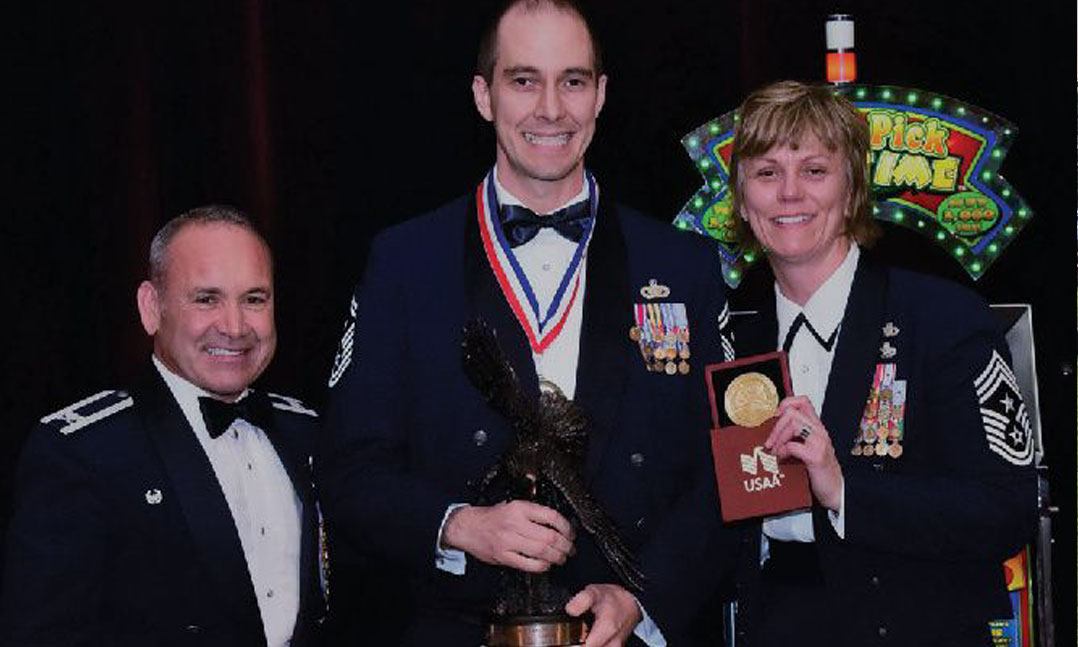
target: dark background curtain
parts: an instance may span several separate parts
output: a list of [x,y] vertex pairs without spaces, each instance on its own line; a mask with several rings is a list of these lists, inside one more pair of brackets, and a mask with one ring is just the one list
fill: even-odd
[[[472,106],[470,83],[483,4],[412,0],[391,3],[186,0],[182,2],[28,3],[4,13],[6,133],[3,171],[8,181],[0,233],[7,300],[0,400],[0,531],[10,509],[10,474],[19,448],[36,419],[85,395],[124,384],[145,362],[150,346],[138,323],[134,299],[150,237],[168,218],[201,203],[232,203],[251,213],[265,230],[276,253],[280,347],[264,383],[320,405],[342,321],[372,233],[469,190],[492,161],[493,135]],[[1015,121],[1021,132],[1001,171],[1037,212],[1035,219],[975,287],[990,301],[1033,303],[1043,424],[1054,500],[1063,510],[1056,520],[1056,598],[1073,594],[1075,491],[1075,169],[1075,15],[1070,3],[904,2],[729,0],[670,2],[606,0],[591,3],[610,76],[608,100],[588,159],[606,193],[668,222],[702,182],[678,141],[695,126],[736,106],[746,92],[773,79],[822,79],[825,16],[838,10],[855,14],[860,82],[916,87],[958,97]],[[943,251],[904,230],[889,228],[880,250],[887,258],[972,284]],[[1074,644],[1074,607],[1067,601],[1057,611],[1059,644]]]

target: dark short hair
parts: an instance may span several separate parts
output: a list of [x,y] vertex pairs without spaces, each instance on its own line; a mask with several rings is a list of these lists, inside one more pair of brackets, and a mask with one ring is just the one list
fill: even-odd
[[483,78],[489,86],[492,82],[494,69],[496,65],[498,28],[504,16],[517,5],[522,5],[525,11],[533,11],[547,7],[569,12],[575,14],[583,23],[591,41],[593,66],[596,77],[603,75],[603,67],[600,46],[587,14],[580,4],[572,0],[505,0],[497,5],[496,11],[492,13],[483,31],[480,39],[475,73]]
[[832,152],[840,151],[845,159],[849,191],[849,202],[844,233],[862,246],[870,246],[881,234],[880,225],[872,218],[869,173],[870,136],[867,121],[850,101],[827,86],[810,85],[794,81],[778,81],[750,93],[739,108],[730,166],[733,222],[741,242],[746,249],[759,246],[751,230],[739,217],[744,200],[741,163],[764,154],[775,147],[796,146],[805,134],[812,134]]
[[167,258],[168,248],[175,236],[186,227],[196,225],[223,224],[236,226],[247,230],[259,240],[269,256],[272,268],[272,252],[266,240],[248,216],[238,209],[225,205],[206,205],[189,210],[173,218],[160,228],[151,242],[149,253],[149,277],[154,286],[162,287],[167,269]]

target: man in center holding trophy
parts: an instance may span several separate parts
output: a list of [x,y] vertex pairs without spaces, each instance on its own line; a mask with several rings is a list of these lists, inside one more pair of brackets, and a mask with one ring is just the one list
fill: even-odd
[[478,113],[494,126],[497,143],[494,167],[462,197],[426,215],[390,228],[375,239],[331,375],[325,442],[317,470],[325,515],[338,539],[398,566],[411,583],[416,605],[402,642],[411,646],[691,644],[725,560],[709,443],[709,413],[703,366],[722,360],[718,323],[727,313],[714,252],[705,241],[612,202],[582,163],[606,96],[607,81],[593,34],[580,9],[572,2],[521,0],[503,5],[483,37],[472,87]]

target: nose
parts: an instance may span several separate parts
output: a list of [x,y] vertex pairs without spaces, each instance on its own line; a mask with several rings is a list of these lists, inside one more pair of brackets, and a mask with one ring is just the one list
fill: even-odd
[[243,309],[237,304],[227,304],[223,307],[219,322],[220,332],[230,337],[239,337],[243,335],[245,327],[245,323]]
[[546,84],[541,91],[536,108],[536,116],[550,121],[557,121],[562,115],[564,106],[562,100],[557,84]]
[[781,178],[780,193],[780,198],[785,201],[795,201],[801,199],[803,195],[803,191],[800,179],[796,173],[784,173]]

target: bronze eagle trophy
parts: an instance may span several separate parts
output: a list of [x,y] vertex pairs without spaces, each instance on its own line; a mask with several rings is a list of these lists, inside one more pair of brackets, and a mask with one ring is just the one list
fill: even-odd
[[[586,489],[582,476],[588,441],[588,417],[551,382],[541,381],[538,402],[523,393],[517,375],[503,354],[493,331],[480,319],[464,325],[461,347],[464,372],[489,406],[508,421],[516,436],[511,444],[476,485],[478,501],[489,504],[496,498],[528,500],[550,507],[587,531],[618,578],[629,590],[642,590],[645,580],[636,558],[620,537],[614,523]],[[532,574],[506,568],[502,570],[502,584],[492,610],[487,647],[508,647],[569,645],[582,643],[587,630],[582,620],[567,616],[563,608],[573,593],[552,583],[548,573]]]

